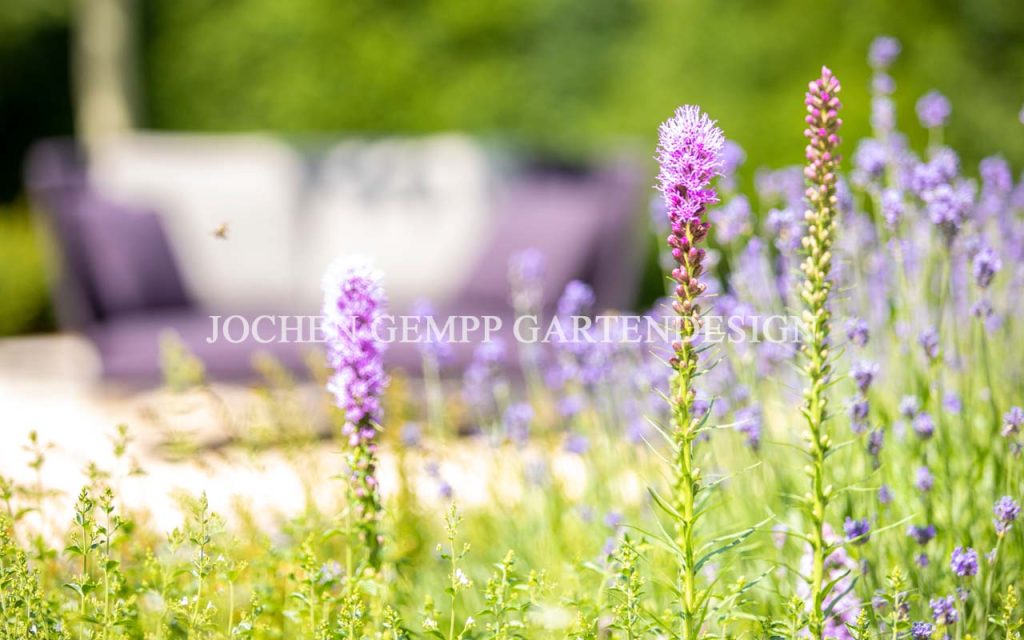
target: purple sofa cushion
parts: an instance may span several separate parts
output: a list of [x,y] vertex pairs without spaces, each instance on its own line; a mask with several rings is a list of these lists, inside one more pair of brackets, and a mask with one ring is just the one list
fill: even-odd
[[[549,175],[540,174],[521,177],[511,181],[499,192],[495,225],[485,242],[486,248],[460,296],[461,303],[484,308],[507,309],[509,296],[507,276],[509,260],[515,254],[526,249],[536,249],[544,258],[544,285],[542,310],[552,311],[567,282],[580,278],[594,286],[599,306],[617,306],[625,303],[628,296],[607,286],[599,276],[598,267],[627,272],[627,279],[636,276],[631,257],[633,243],[629,229],[634,218],[633,191],[628,189],[617,197],[596,177],[570,178],[557,174]],[[613,236],[611,247],[605,240],[607,233]]]
[[136,210],[121,204],[111,202],[87,191],[82,191],[74,207],[84,253],[84,266],[94,287],[101,315],[107,317],[126,312],[188,306],[189,300],[159,218],[153,211]]

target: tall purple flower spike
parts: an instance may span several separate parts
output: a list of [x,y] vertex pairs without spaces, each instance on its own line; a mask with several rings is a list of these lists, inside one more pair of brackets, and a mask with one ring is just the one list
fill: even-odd
[[684,106],[660,126],[657,159],[659,163],[658,189],[664,196],[670,230],[667,240],[674,264],[670,277],[675,283],[673,308],[680,321],[678,334],[673,342],[670,363],[674,371],[671,381],[672,428],[675,446],[673,476],[672,506],[676,514],[675,531],[676,541],[684,556],[680,568],[683,617],[686,621],[683,637],[687,639],[698,637],[703,611],[698,593],[695,555],[700,548],[695,535],[698,495],[706,488],[700,480],[700,471],[694,467],[693,447],[700,431],[700,417],[695,408],[696,396],[693,381],[697,374],[698,354],[693,342],[701,322],[701,312],[698,299],[708,286],[701,280],[705,250],[699,246],[706,238],[710,226],[706,218],[706,208],[718,201],[717,193],[710,185],[712,179],[722,171],[724,136],[712,120],[696,106]]
[[362,258],[350,258],[338,261],[330,267],[323,279],[323,330],[326,338],[328,363],[333,371],[326,388],[335,396],[336,405],[344,412],[343,435],[349,440],[346,460],[350,477],[349,488],[356,532],[368,551],[370,566],[379,567],[382,541],[378,526],[382,508],[376,475],[376,436],[382,416],[381,398],[388,381],[383,362],[384,343],[375,335],[375,327],[385,314],[386,298],[380,282],[380,275]]

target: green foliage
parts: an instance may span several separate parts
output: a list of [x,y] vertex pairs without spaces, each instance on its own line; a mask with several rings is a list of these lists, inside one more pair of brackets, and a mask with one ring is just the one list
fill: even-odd
[[38,232],[23,209],[8,209],[0,207],[0,263],[3,267],[0,271],[0,336],[47,329],[52,327],[48,284],[44,266],[44,254]]
[[848,111],[847,136],[858,137],[869,132],[867,45],[876,34],[889,33],[903,40],[905,53],[893,73],[900,89],[899,119],[915,123],[914,99],[933,87],[952,97],[955,109],[950,141],[970,163],[1000,147],[1017,165],[1024,161],[1024,140],[1003,133],[1018,126],[1019,71],[1024,65],[1024,13],[999,0],[954,4],[927,0],[846,2],[664,1],[498,0],[481,4],[459,0],[408,1],[260,0],[156,0],[145,3],[144,61],[151,123],[160,128],[213,131],[263,129],[291,132],[418,132],[452,130],[505,134],[531,146],[569,156],[604,149],[629,135],[650,142],[654,129],[678,104],[699,102],[736,139],[744,141],[752,166],[788,164],[802,159],[801,144],[788,125],[802,116],[791,97],[823,63],[845,80]]

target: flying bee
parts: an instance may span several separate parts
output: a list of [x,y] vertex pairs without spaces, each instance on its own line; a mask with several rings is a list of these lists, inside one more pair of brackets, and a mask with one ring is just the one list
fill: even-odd
[[226,240],[228,237],[229,227],[227,222],[223,222],[213,229],[212,234],[216,239]]

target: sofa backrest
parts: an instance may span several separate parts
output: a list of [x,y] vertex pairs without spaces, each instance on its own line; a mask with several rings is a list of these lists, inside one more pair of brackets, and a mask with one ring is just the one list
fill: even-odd
[[[418,297],[446,300],[457,292],[482,248],[479,242],[490,222],[488,161],[482,148],[462,135],[342,142],[312,155],[274,138],[250,135],[197,136],[178,134],[140,134],[105,142],[91,154],[90,177],[100,191],[119,201],[152,207],[161,214],[190,292],[201,307],[214,311],[253,310],[313,314],[320,308],[320,280],[329,263],[339,256],[354,253],[368,255],[379,266],[396,307],[407,307]],[[216,238],[215,230],[226,224],[226,238]]]

